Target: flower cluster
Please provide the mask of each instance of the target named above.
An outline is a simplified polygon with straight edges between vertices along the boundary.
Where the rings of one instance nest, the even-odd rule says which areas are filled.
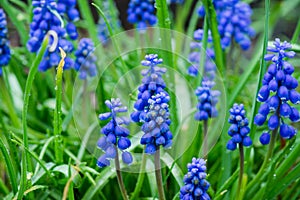
[[[167,86],[166,85],[162,77],[162,75],[166,72],[165,68],[158,67],[157,65],[162,63],[164,61],[161,59],[159,59],[157,54],[150,54],[145,56],[145,60],[144,60],[140,63],[144,66],[145,66],[150,68],[148,69],[143,70],[141,74],[144,76],[142,80],[142,84],[138,89],[139,93],[138,94],[138,99],[135,103],[134,106],[135,110],[131,115],[131,119],[135,122],[139,122],[144,119],[147,112],[148,112],[150,103],[149,104],[149,99],[154,95],[161,93],[165,93],[166,96],[169,96],[167,92],[163,89]]]
[[[221,0],[214,0],[213,2],[217,15],[218,25],[218,29],[220,34],[222,46],[223,49],[229,47],[231,42],[232,38],[238,43],[243,50],[247,50],[251,44],[250,38],[254,36],[255,32],[251,26],[251,18],[252,12],[251,8],[247,3],[241,2],[238,0],[227,1]],[[206,14],[203,6],[198,9],[198,14],[202,17]]]
[[[218,114],[216,107],[215,107],[218,101],[218,97],[221,93],[217,90],[212,90],[212,89],[215,84],[213,81],[206,80],[204,79],[201,86],[196,89],[195,93],[198,99],[197,110],[195,114],[195,119],[200,121],[204,120],[208,120],[209,118],[213,118],[217,116]]]
[[[74,40],[78,38],[78,36],[77,29],[73,22],[79,20],[79,13],[77,9],[76,8],[76,0],[58,0],[57,7],[57,9],[58,13],[63,17],[61,18],[67,19],[67,23],[66,28],[67,34],[69,35],[70,39]]]
[[[199,29],[194,32],[194,37],[195,41],[192,42],[190,46],[192,51],[189,55],[189,60],[192,64],[193,65],[188,68],[188,74],[192,76],[197,76],[199,72],[200,58],[200,53],[202,49],[202,42],[201,42],[203,38],[203,29]],[[215,54],[213,49],[212,42],[211,32],[209,30],[208,41],[208,46],[206,50],[206,55],[204,67],[204,76],[212,81],[215,77],[216,70],[216,66],[213,61],[215,58]]]
[[[130,23],[138,25],[137,26],[137,28],[142,30],[146,29],[147,25],[148,24],[152,26],[156,23],[157,19],[155,13],[154,14],[155,10],[153,3],[153,0],[131,0],[127,11],[128,17],[127,19]]]
[[[282,44],[278,38],[274,41],[274,47],[268,47],[268,51],[275,53],[276,54],[268,54],[264,56],[265,60],[273,62],[269,67],[262,81],[263,85],[260,90],[258,94],[258,101],[264,102],[259,109],[258,114],[255,116],[254,123],[259,126],[263,125],[267,119],[268,115],[271,114],[271,115],[268,121],[268,126],[269,130],[275,130],[279,127],[281,137],[285,139],[289,139],[293,137],[297,132],[295,128],[291,126],[284,123],[284,118],[289,118],[293,122],[297,122],[300,120],[299,111],[294,107],[290,104],[300,104],[300,94],[295,90],[298,85],[298,81],[293,76],[294,68],[291,64],[284,60],[284,58],[291,58],[295,56],[295,52],[289,50],[292,45],[285,41]],[[262,144],[268,144],[270,140],[270,135],[268,130],[261,135],[260,140]]]
[[[133,159],[131,154],[125,150],[129,148],[131,144],[130,140],[127,138],[129,134],[129,130],[121,125],[128,125],[129,123],[128,119],[124,117],[117,117],[117,113],[122,113],[127,112],[127,107],[122,107],[122,103],[121,103],[120,99],[111,99],[111,101],[107,100],[105,102],[106,106],[110,109],[110,112],[104,113],[99,115],[99,120],[104,120],[111,119],[100,131],[105,135],[99,139],[96,145],[106,153],[99,157],[97,163],[98,167],[104,167],[110,165],[109,159],[113,159],[116,158],[118,149],[122,150],[122,159],[124,163],[128,164],[132,163]]]
[[[9,43],[7,35],[7,25],[6,16],[3,10],[1,8],[0,11],[0,75],[2,75],[2,67],[8,65],[11,56],[10,52]]]
[[[121,22],[119,20],[117,14],[118,16],[117,10],[113,1],[111,5],[110,2],[106,0],[102,4],[102,9],[110,25],[114,31],[115,32],[116,30],[120,30],[121,26]],[[109,32],[106,24],[104,19],[101,17],[100,16],[97,27],[98,31],[98,37],[102,44],[106,44],[109,36]],[[115,9],[111,9],[110,6],[113,6],[114,8]],[[113,21],[114,20],[116,21]]]
[[[149,154],[154,154],[161,145],[166,148],[170,147],[172,144],[172,134],[168,127],[171,123],[171,119],[170,121],[169,116],[168,104],[170,97],[162,92],[158,94],[151,97],[148,101],[150,105],[148,111],[145,115],[145,117],[143,120],[144,123],[141,128],[144,133],[141,139],[141,144],[146,145],[145,152]]]
[[[82,38],[79,43],[77,51],[75,53],[76,58],[75,62],[74,67],[76,71],[79,71],[79,77],[82,79],[86,79],[88,74],[91,77],[95,76],[97,74],[96,63],[95,65],[96,59],[96,57],[93,52],[94,48],[94,44],[93,43],[90,39],[86,38]]]
[[[61,17],[59,17],[57,4],[55,0],[51,0],[41,1],[33,0],[32,4],[34,8],[33,13],[33,20],[30,25],[30,38],[27,43],[27,47],[30,52],[38,52],[41,46],[43,39],[47,33],[51,30],[56,33],[57,36],[51,37],[49,42],[51,47],[54,45],[54,49],[50,48],[46,51],[43,59],[39,66],[39,71],[45,71],[53,66],[57,66],[60,60],[60,55],[58,46],[60,47],[67,53],[71,53],[73,50],[73,44],[67,40],[67,33],[71,33],[70,38],[75,38],[74,33],[74,26],[70,25],[67,27],[68,31],[63,27],[63,22]],[[65,60],[65,64],[64,68],[68,69],[72,67],[74,61],[68,57]],[[67,7],[65,10],[68,11]]]
[[[230,110],[230,116],[228,120],[228,121],[231,125],[228,131],[229,136],[233,137],[228,141],[226,148],[229,150],[234,150],[237,148],[237,144],[242,145],[247,147],[251,145],[252,145],[252,141],[250,137],[246,135],[250,134],[250,128],[248,127],[249,123],[247,118],[246,116],[246,112],[243,104],[237,105],[239,104],[234,104],[232,108]]]
[[[210,186],[209,182],[206,179],[207,175],[206,170],[206,163],[203,159],[199,159],[193,158],[191,163],[187,164],[188,172],[184,177],[184,184],[185,184],[180,190],[180,199],[183,200],[210,200],[210,198],[208,194],[207,195],[207,191]]]

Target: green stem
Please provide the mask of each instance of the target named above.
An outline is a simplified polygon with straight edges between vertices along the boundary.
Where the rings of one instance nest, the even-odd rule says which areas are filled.
[[[221,74],[224,73],[223,53],[221,45],[220,35],[219,34],[218,27],[217,18],[213,3],[212,4],[212,0],[203,0],[203,2],[206,12],[208,18],[209,26],[210,24],[210,29],[212,33],[213,43],[215,54],[216,59],[215,60]]]
[[[61,144],[62,144],[62,138],[61,134],[62,130],[61,108],[62,96],[62,81],[64,62],[65,54],[61,48],[61,55],[62,57],[60,62],[57,68],[56,79],[56,83],[55,87],[56,91],[56,103],[54,115],[54,129],[55,143],[54,141],[55,149],[55,155],[57,163],[62,163],[63,161],[63,148]]]
[[[160,157],[160,151],[159,146],[156,150],[154,157],[155,157],[155,175],[158,189],[159,199],[162,200],[166,200],[164,192],[163,185],[161,170]]]
[[[0,149],[3,155],[7,169],[11,184],[12,188],[14,194],[16,194],[18,190],[18,186],[17,182],[16,171],[14,167],[13,166],[13,162],[12,162],[10,154],[8,150],[5,146],[3,141],[0,136]]]
[[[243,192],[242,190],[241,192],[244,171],[244,151],[243,146],[240,142],[239,144],[239,148],[240,160],[240,165],[239,178],[238,185],[237,194],[236,196],[237,200],[242,200]]]
[[[203,155],[204,159],[208,159],[208,134],[207,136],[208,130],[208,120],[204,120],[203,123]]]
[[[254,192],[256,192],[255,188],[259,187],[262,180],[264,174],[266,173],[267,167],[271,160],[272,154],[273,156],[273,151],[275,146],[276,138],[278,130],[278,126],[276,129],[272,131],[271,138],[268,151],[266,156],[261,167],[260,168],[259,172],[258,172],[253,180],[247,185],[246,190],[247,191],[248,189],[249,193],[247,195],[249,196],[253,195]]]
[[[78,5],[83,18],[86,21],[88,29],[89,34],[95,44],[98,44],[99,40],[98,39],[97,32],[97,28],[94,21],[91,10],[89,6],[89,1],[83,0],[78,0]]]
[[[38,54],[37,55],[30,69],[26,83],[24,95],[24,100],[22,116],[23,137],[23,141],[24,147],[28,149],[28,142],[27,123],[27,114],[30,96],[30,94],[34,79],[37,72],[39,63],[41,62],[44,54],[47,48],[49,38],[48,34],[47,34],[44,39]],[[22,165],[21,178],[19,190],[17,199],[22,199],[24,192],[26,189],[26,180],[27,182],[26,175],[27,171],[32,171],[31,166],[29,154],[24,149],[22,156]]]
[[[121,192],[122,196],[124,200],[128,200],[127,192],[126,191],[122,176],[120,169],[120,165],[118,152],[118,148],[116,146],[115,148],[116,152],[115,163],[117,178],[118,182]]]
[[[300,19],[299,19],[295,30],[292,38],[291,41],[292,44],[297,43],[299,34],[300,34]]]
[[[175,72],[177,72],[177,67],[174,63],[172,51],[171,36],[171,21],[169,15],[168,8],[166,0],[156,0],[156,4],[158,21],[158,25],[160,29],[160,34],[162,46],[162,47],[164,51],[163,54],[162,52],[165,65],[174,69],[173,71],[169,71],[170,76],[169,77],[169,81],[170,85],[169,85],[171,92],[170,91],[170,96],[172,100],[170,102],[170,107],[174,124],[178,124],[178,117],[177,112],[176,97],[175,95],[176,91],[175,76]],[[172,128],[172,132],[174,132],[174,128]]]
[[[142,157],[142,161],[140,169],[140,171],[136,185],[133,193],[130,199],[132,200],[137,199],[143,185],[143,183],[145,175],[144,171],[146,166],[146,155],[143,151]]]

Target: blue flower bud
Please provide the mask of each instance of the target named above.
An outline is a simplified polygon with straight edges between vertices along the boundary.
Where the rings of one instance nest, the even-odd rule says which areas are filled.
[[[289,93],[288,89],[284,86],[280,86],[278,90],[278,96],[279,96],[281,100],[288,100],[289,98]]]
[[[106,150],[106,154],[107,158],[115,158],[116,156],[116,149],[114,145],[110,145]]]
[[[289,117],[292,122],[298,122],[300,120],[300,116],[299,111],[295,108],[291,108],[291,113]]]
[[[273,115],[269,118],[268,125],[269,129],[272,130],[276,129],[279,125],[279,119],[277,115]]]
[[[280,127],[280,134],[283,139],[288,139],[290,135],[291,131],[291,128],[286,124],[282,124]]]
[[[148,144],[146,144],[145,153],[150,154],[154,154],[156,152],[156,148],[155,145],[154,145],[150,143]]]
[[[237,144],[231,140],[229,140],[226,146],[226,147],[228,150],[232,150],[232,151],[236,149],[237,148]]]
[[[291,107],[286,103],[282,103],[281,107],[280,108],[280,115],[284,117],[289,117],[289,116],[291,113]]]
[[[274,111],[277,110],[278,106],[279,108],[280,101],[279,97],[276,95],[274,96],[273,96],[270,98],[268,103],[270,110]]]
[[[290,101],[294,104],[299,104],[300,102],[300,94],[295,90],[290,90],[289,93],[289,97]]]
[[[107,155],[102,155],[102,156],[98,158],[97,162],[97,166],[101,168],[105,167],[110,165],[110,163],[106,156]]]
[[[263,144],[264,145],[269,144],[270,140],[270,134],[267,132],[266,132],[262,134],[259,139],[262,145]]]
[[[133,161],[133,159],[131,153],[130,153],[126,151],[122,153],[122,159],[124,163],[128,165],[132,163]]]
[[[246,146],[247,147],[252,145],[252,141],[250,137],[248,136],[247,136],[243,138],[243,146]]]
[[[131,143],[129,139],[125,137],[120,137],[118,141],[118,147],[122,150],[124,150],[130,147]]]
[[[258,97],[258,101],[263,102],[264,102],[268,99],[270,92],[270,91],[267,85],[265,85],[259,90]]]
[[[254,120],[254,124],[256,124],[258,126],[262,126],[266,120],[266,116],[263,115],[259,113],[255,116]]]

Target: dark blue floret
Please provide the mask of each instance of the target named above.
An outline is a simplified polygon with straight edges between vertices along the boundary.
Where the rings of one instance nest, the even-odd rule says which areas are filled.
[[[273,62],[269,67],[264,77],[263,81],[263,85],[258,94],[258,101],[263,102],[259,110],[259,113],[255,116],[254,123],[259,126],[261,126],[265,123],[263,122],[268,121],[268,126],[269,130],[274,130],[278,128],[281,136],[285,139],[290,139],[295,135],[297,131],[291,126],[284,124],[284,118],[289,118],[293,122],[298,122],[300,119],[299,112],[292,104],[300,104],[300,94],[295,90],[298,86],[298,82],[292,75],[294,71],[294,67],[283,58],[291,58],[295,56],[295,52],[289,50],[293,46],[285,41],[282,44],[278,38],[274,41],[274,46],[267,47],[267,50],[272,53],[264,56],[265,60]],[[262,144],[268,144],[270,139],[270,133],[263,133],[260,139]],[[271,115],[268,120],[267,119],[269,114]]]
[[[131,0],[127,11],[128,16],[127,20],[132,24],[136,24],[138,29],[143,30],[147,28],[147,25],[153,26],[156,23],[157,19],[155,14],[154,1],[152,0]]]
[[[100,167],[104,167],[109,165],[110,163],[109,159],[114,159],[117,155],[118,148],[122,151],[122,158],[123,162],[127,164],[131,164],[133,160],[132,155],[128,152],[123,150],[130,148],[131,142],[127,137],[129,134],[129,130],[121,125],[128,125],[128,120],[123,117],[117,117],[117,114],[127,112],[127,108],[122,106],[120,99],[111,99],[111,101],[105,101],[106,106],[110,109],[110,112],[100,114],[99,117],[100,120],[106,120],[111,119],[106,125],[102,127],[101,131],[104,135],[99,139],[96,146],[105,152],[98,160],[96,164]]]
[[[247,3],[241,2],[238,0],[224,1],[226,0],[214,0],[213,3],[217,14],[218,28],[220,34],[222,47],[224,49],[230,46],[231,40],[234,39],[236,43],[238,43],[243,50],[247,50],[251,44],[250,38],[255,35],[254,28],[250,27],[251,23],[251,19],[252,11],[250,7]],[[201,6],[198,11],[199,17],[204,17],[205,13],[205,10],[203,6]]]
[[[88,75],[89,76],[92,77],[96,75],[97,74],[96,63],[95,65],[96,59],[96,57],[93,52],[95,47],[94,46],[93,42],[90,39],[86,38],[82,38],[79,43],[77,51],[75,53],[76,58],[75,62],[74,67],[76,71],[79,71],[79,77],[82,79],[86,79]]]
[[[237,105],[239,104],[234,104],[232,108],[230,110],[230,116],[228,120],[231,125],[228,131],[228,135],[232,137],[228,142],[226,148],[229,150],[234,150],[237,148],[237,144],[242,145],[247,147],[252,145],[252,141],[250,137],[248,135],[250,132],[250,128],[248,127],[249,123],[247,118],[246,117],[246,111],[244,110],[244,106],[243,104]]]
[[[212,90],[212,89],[215,84],[214,82],[206,80],[203,80],[201,86],[196,89],[195,93],[198,99],[197,110],[197,111],[194,116],[196,120],[200,121],[207,120],[211,118],[217,117],[218,113],[216,106],[220,92],[216,90]]]
[[[63,0],[57,2],[54,0],[50,0],[40,1],[34,0],[36,1],[32,1],[33,8],[33,16],[32,21],[30,25],[30,38],[27,43],[27,47],[30,52],[38,52],[41,46],[43,40],[45,36],[49,31],[53,31],[56,36],[50,36],[49,46],[53,47],[55,48],[48,48],[41,63],[40,62],[39,69],[41,71],[45,71],[52,67],[56,67],[60,60],[59,46],[68,54],[74,50],[73,44],[68,40],[68,35],[70,39],[77,39],[77,31],[75,26],[72,22],[79,18],[78,10],[76,15],[75,9],[76,1],[74,0],[63,1]],[[68,69],[72,67],[74,63],[74,61],[68,57],[65,60],[65,64],[64,69]]]
[[[209,182],[206,179],[207,175],[206,170],[206,163],[203,159],[199,159],[193,158],[191,163],[187,164],[188,172],[184,177],[183,182],[184,180],[184,186],[180,188],[180,194],[179,198],[182,200],[210,200],[210,198],[208,194],[207,195],[207,191],[210,186]]]
[[[10,61],[11,55],[10,51],[8,38],[7,33],[7,25],[6,16],[3,10],[0,7],[0,77],[2,74],[2,67],[8,65],[9,61]]]

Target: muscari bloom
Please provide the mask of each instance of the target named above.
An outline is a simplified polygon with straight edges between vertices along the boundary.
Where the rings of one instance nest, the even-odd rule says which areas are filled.
[[[200,53],[202,49],[203,30],[199,29],[194,32],[194,40],[196,41],[191,42],[190,46],[192,51],[189,55],[189,60],[192,64],[188,69],[188,74],[191,76],[197,76],[199,73],[200,57]],[[208,41],[208,46],[206,50],[206,56],[204,66],[204,72],[203,76],[204,76],[212,81],[215,77],[216,71],[216,66],[214,62],[213,61],[215,58],[215,54],[213,49],[213,45],[212,40],[211,33],[209,30]]]
[[[89,76],[92,77],[96,75],[97,74],[96,63],[95,65],[96,59],[96,57],[93,52],[94,50],[94,45],[92,41],[88,38],[82,38],[79,43],[77,51],[75,53],[76,58],[75,62],[74,67],[76,71],[79,71],[79,77],[82,79],[86,79],[88,75]]]
[[[58,9],[62,10],[61,7],[63,6],[58,6],[56,0],[50,0],[40,1],[34,0],[36,1],[32,1],[33,8],[33,17],[32,21],[30,25],[30,38],[27,43],[27,47],[30,52],[38,52],[41,46],[43,40],[45,36],[50,30],[55,32],[57,35],[57,37],[50,37],[49,46],[53,46],[56,48],[48,48],[44,55],[42,62],[39,65],[39,71],[45,71],[52,67],[56,67],[60,60],[60,56],[59,47],[61,47],[67,54],[72,52],[74,48],[72,43],[67,39],[68,33],[71,34],[68,36],[72,39],[76,39],[78,34],[74,34],[74,26],[67,24],[66,29],[64,28],[63,19],[65,19],[62,14]],[[64,68],[67,69],[71,68],[75,62],[70,58],[68,56],[65,60]],[[77,17],[71,18],[72,14],[68,15],[70,19],[77,19]],[[66,7],[65,12],[70,11]]]
[[[208,194],[207,195],[207,191],[210,186],[209,182],[206,179],[207,175],[206,170],[206,163],[203,159],[199,159],[193,158],[191,163],[187,164],[188,172],[184,177],[184,185],[180,190],[180,194],[179,198],[182,200],[210,200],[210,198]]]
[[[73,22],[75,22],[79,20],[79,12],[76,8],[76,0],[58,0],[57,5],[57,10],[60,15],[65,19],[67,19],[66,30],[71,40],[76,40],[78,37],[77,29]]]
[[[194,116],[196,120],[201,121],[216,117],[218,114],[218,112],[215,106],[216,106],[220,92],[217,90],[212,90],[212,89],[215,84],[213,81],[205,80],[205,77],[202,82],[202,85],[196,89],[195,93],[198,99],[197,110],[197,111]]]
[[[157,65],[162,63],[163,61],[162,59],[158,58],[158,54],[150,54],[145,56],[145,60],[144,60],[140,63],[144,66],[149,67],[148,69],[145,69],[140,73],[144,76],[142,80],[142,85],[139,86],[138,91],[138,98],[134,105],[135,110],[131,115],[131,119],[135,122],[139,122],[144,119],[145,116],[149,109],[150,103],[149,104],[149,99],[154,95],[161,93],[165,93],[166,96],[169,96],[167,92],[164,90],[166,86],[166,85],[162,77],[162,75],[166,72],[166,68],[158,67]]]
[[[251,38],[255,36],[255,32],[251,25],[251,18],[252,12],[251,8],[247,3],[241,2],[238,0],[224,1],[226,0],[214,0],[213,3],[216,11],[218,24],[218,29],[220,34],[222,47],[224,49],[230,46],[231,40],[234,39],[236,43],[238,43],[243,50],[247,50],[251,45],[250,37]],[[198,14],[202,17],[206,14],[203,6],[198,9]]]
[[[131,146],[131,142],[128,138],[129,134],[129,130],[121,125],[129,125],[129,120],[125,117],[118,117],[117,114],[127,112],[127,107],[123,107],[121,102],[119,98],[115,99],[111,99],[111,101],[107,100],[105,102],[106,106],[110,109],[110,112],[104,113],[99,115],[99,120],[106,120],[111,119],[101,130],[102,134],[105,134],[97,141],[97,146],[106,153],[98,158],[97,165],[100,167],[110,166],[110,159],[116,158],[118,149],[122,152],[122,159],[124,163],[128,164],[132,163],[133,159],[131,154],[126,150]]]
[[[258,94],[258,101],[263,102],[259,109],[258,113],[255,117],[254,122],[256,125],[261,126],[267,121],[268,121],[268,129],[270,130],[263,133],[260,138],[260,142],[263,144],[268,144],[270,140],[270,133],[268,132],[279,129],[280,136],[284,139],[289,139],[295,136],[297,131],[294,127],[285,123],[285,119],[288,118],[293,122],[297,122],[300,120],[299,111],[292,104],[300,104],[300,94],[295,90],[298,86],[298,81],[293,77],[294,67],[283,58],[292,58],[295,56],[295,52],[288,50],[292,47],[290,43],[286,42],[281,43],[279,39],[277,38],[274,43],[274,47],[268,47],[267,50],[273,53],[265,55],[264,59],[273,62],[269,67],[262,81],[263,86],[261,88]],[[266,120],[269,114],[271,115],[268,120]]]
[[[243,104],[237,105],[239,104],[234,104],[232,108],[230,110],[230,116],[228,120],[228,121],[231,125],[228,131],[229,136],[233,137],[228,141],[226,148],[229,150],[234,150],[237,148],[237,144],[242,145],[247,147],[251,145],[252,145],[252,141],[250,137],[246,135],[250,134],[250,128],[248,127],[249,123],[247,118],[246,116],[246,112]]]
[[[110,25],[114,31],[115,32],[121,29],[121,23],[119,20],[118,16],[117,9],[115,6],[114,1],[111,5],[110,2],[106,0],[102,4],[103,11],[106,17],[110,24]],[[98,37],[102,44],[106,44],[108,40],[109,36],[109,32],[106,24],[104,19],[101,17],[100,16],[97,27],[98,33]],[[111,9],[110,6],[113,6],[114,8],[115,9]]]
[[[9,43],[7,33],[7,25],[6,16],[3,10],[4,9],[0,9],[0,75],[2,75],[2,67],[8,65],[11,56],[10,52]]]
[[[168,103],[171,97],[162,92],[155,95],[150,98],[147,102],[150,104],[149,109],[145,116],[143,120],[144,123],[141,128],[144,133],[141,139],[141,144],[146,145],[145,152],[149,154],[154,154],[159,147],[162,146],[165,148],[169,148],[172,144],[172,140],[173,136],[169,128],[171,121],[169,118],[169,114]]]
[[[153,0],[131,0],[127,11],[128,16],[127,20],[132,24],[136,24],[138,29],[144,30],[147,26],[147,24],[151,26],[152,26],[156,23],[157,19],[155,13],[155,9],[153,4],[154,4]]]

